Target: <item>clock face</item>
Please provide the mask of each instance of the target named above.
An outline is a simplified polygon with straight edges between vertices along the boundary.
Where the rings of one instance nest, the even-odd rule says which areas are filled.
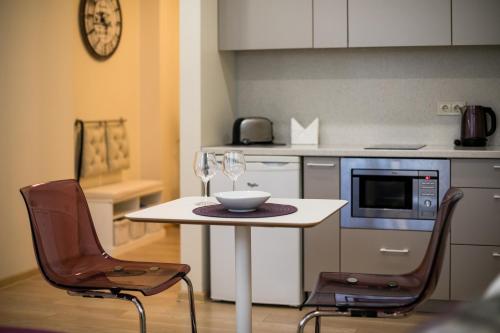
[[[110,57],[115,51],[119,44],[122,31],[122,15],[120,5],[118,0],[81,0],[80,7],[80,26],[83,40],[92,55],[98,59],[104,60]]]

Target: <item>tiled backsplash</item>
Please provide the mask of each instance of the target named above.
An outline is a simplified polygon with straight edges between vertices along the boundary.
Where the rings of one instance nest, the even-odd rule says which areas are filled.
[[[276,141],[290,142],[290,118],[294,117],[307,126],[315,117],[320,117],[320,144],[356,144],[396,142],[401,143],[449,144],[459,137],[460,116],[436,116],[437,102],[466,101],[470,104],[479,104],[492,107],[500,117],[500,46],[485,46],[481,47],[432,47],[339,49],[260,51],[238,52],[236,58],[236,116],[267,116],[274,122]],[[489,140],[490,144],[500,145],[500,134],[496,133]]]

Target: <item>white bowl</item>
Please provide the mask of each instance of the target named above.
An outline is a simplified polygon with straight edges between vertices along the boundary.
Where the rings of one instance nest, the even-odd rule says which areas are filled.
[[[232,212],[250,212],[255,210],[261,205],[265,202],[271,197],[270,193],[265,192],[261,191],[229,191],[227,192],[223,192],[215,193],[214,195],[219,202],[227,209]]]

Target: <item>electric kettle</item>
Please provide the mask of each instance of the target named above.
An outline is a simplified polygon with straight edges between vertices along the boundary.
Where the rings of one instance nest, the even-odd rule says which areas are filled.
[[[461,125],[461,139],[455,141],[455,144],[470,147],[476,147],[485,146],[487,141],[487,137],[492,135],[496,129],[496,116],[493,110],[489,107],[485,107],[477,105],[467,105],[462,112]],[[490,125],[487,129],[487,114],[490,118]]]

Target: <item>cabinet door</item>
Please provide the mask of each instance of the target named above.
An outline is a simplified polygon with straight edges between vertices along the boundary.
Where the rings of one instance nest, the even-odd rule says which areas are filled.
[[[453,45],[485,45],[500,44],[500,1],[496,0],[453,0],[452,8],[453,22],[452,30],[453,32]]]
[[[418,46],[451,45],[451,0],[349,0],[348,15],[349,37],[349,47],[401,46]]]
[[[219,0],[219,50],[279,49],[292,48],[312,48],[312,0]]]
[[[500,189],[461,188],[464,193],[464,197],[458,204],[454,213],[451,228],[452,244],[496,245],[500,247]]]
[[[407,273],[418,267],[424,256],[431,236],[431,232],[425,232],[390,230],[379,230],[345,229],[341,229],[341,272],[381,274],[402,274]],[[446,255],[443,261],[440,277],[432,298],[445,300],[449,299],[450,258],[449,251],[449,245],[447,245]]]
[[[320,272],[326,271],[335,272],[339,272],[339,215],[335,214],[320,224],[314,227],[304,229],[304,291],[311,292]],[[327,157],[306,157],[304,160],[304,198],[325,199],[339,199],[339,159]]]
[[[451,163],[451,182],[452,186],[459,187],[488,188],[500,188],[500,159],[453,159]]]
[[[332,48],[347,47],[347,0],[313,0],[314,32],[314,48]]]
[[[452,259],[451,270],[451,298],[454,300],[470,300],[479,299],[484,293],[490,284],[500,272],[500,247],[479,246],[457,245],[451,245],[451,252]]]

